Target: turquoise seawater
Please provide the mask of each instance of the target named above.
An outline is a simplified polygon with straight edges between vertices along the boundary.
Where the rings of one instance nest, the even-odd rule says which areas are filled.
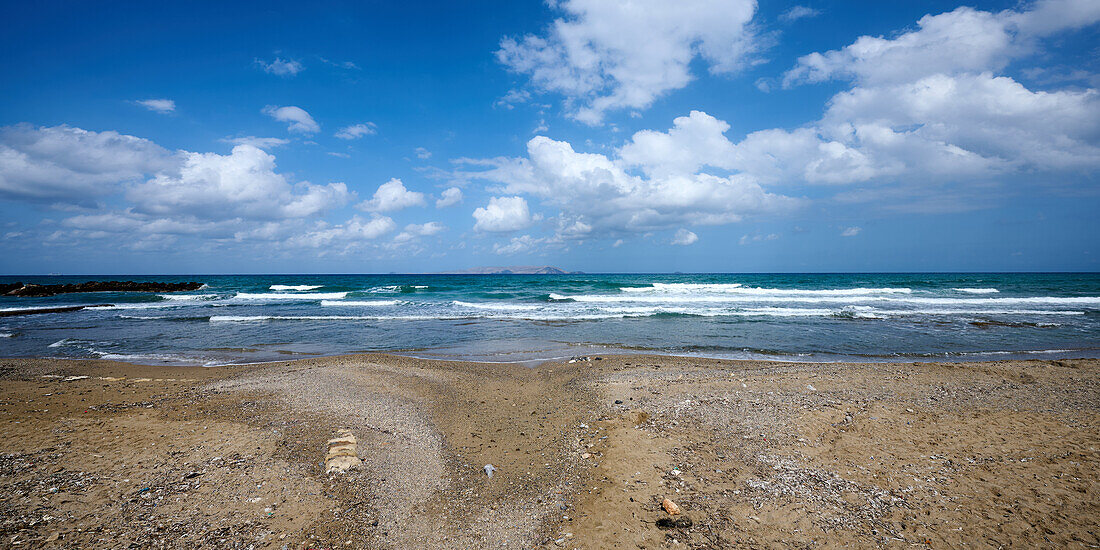
[[[205,282],[203,290],[177,294],[91,293],[39,298],[0,297],[0,310],[78,304],[112,304],[75,312],[0,318],[0,356],[87,357],[157,364],[215,364],[255,362],[363,351],[389,351],[419,356],[491,361],[528,361],[595,353],[648,352],[717,357],[820,361],[947,360],[1083,357],[1100,357],[1100,274],[575,274],[567,275],[303,275],[47,277],[1,277],[2,282],[63,283],[99,279]]]

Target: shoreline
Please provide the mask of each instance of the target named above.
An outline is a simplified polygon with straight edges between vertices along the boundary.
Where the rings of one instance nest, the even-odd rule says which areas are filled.
[[[310,359],[333,359],[363,355],[389,355],[427,361],[478,363],[490,365],[522,365],[533,366],[590,356],[646,356],[735,362],[771,362],[789,364],[846,364],[971,363],[1019,361],[1100,360],[1100,348],[978,351],[869,355],[820,354],[814,357],[812,353],[782,353],[768,354],[746,351],[744,356],[639,349],[635,347],[587,344],[565,344],[578,348],[576,353],[559,354],[510,360],[487,360],[471,352],[431,354],[448,348],[427,348],[410,351],[402,350],[371,350],[325,353],[310,353],[276,350],[281,356],[263,360],[241,362],[191,361],[153,363],[145,362],[158,354],[128,354],[134,359],[120,359],[107,352],[106,357],[44,356],[0,356],[0,360],[111,361],[134,366],[191,367],[214,368],[263,365]],[[529,350],[518,349],[510,352],[498,352],[497,355],[517,355],[532,354]],[[224,351],[216,349],[203,351]]]
[[[957,547],[962,544],[1096,546],[1095,519],[1100,513],[1100,359],[955,362],[825,363],[721,360],[663,355],[604,355],[575,363],[552,361],[529,367],[515,364],[431,360],[371,353],[219,367],[144,366],[103,360],[0,359],[0,535],[14,543],[44,548],[142,546],[301,548],[497,547],[600,548],[782,547],[812,545]],[[342,429],[357,437],[359,467],[338,475],[324,473],[326,443]],[[674,500],[692,523],[663,524],[662,498]],[[482,471],[487,463],[497,469],[491,479]]]

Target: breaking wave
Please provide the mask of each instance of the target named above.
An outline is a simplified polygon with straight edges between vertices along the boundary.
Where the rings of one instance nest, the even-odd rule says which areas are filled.
[[[326,300],[337,300],[345,298],[348,292],[316,293],[302,293],[298,294],[276,293],[244,293],[238,292],[235,296],[236,299],[247,300],[305,300],[313,301]]]
[[[275,291],[305,291],[314,290],[322,287],[324,285],[285,285],[277,284],[275,285],[271,285],[268,289]]]
[[[394,306],[402,302],[395,300],[376,300],[372,301],[330,300],[321,300],[321,306],[326,307],[344,306],[349,307],[379,307]]]

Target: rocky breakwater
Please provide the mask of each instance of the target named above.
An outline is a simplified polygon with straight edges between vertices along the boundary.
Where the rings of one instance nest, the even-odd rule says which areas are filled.
[[[115,281],[90,281],[81,283],[69,284],[43,285],[19,282],[7,284],[0,283],[0,295],[7,296],[30,297],[42,297],[60,294],[92,292],[172,292],[197,290],[202,287],[204,283],[196,282],[168,283],[156,282]]]

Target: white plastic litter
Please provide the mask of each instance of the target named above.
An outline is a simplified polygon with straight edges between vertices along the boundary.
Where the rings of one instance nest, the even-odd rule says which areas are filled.
[[[486,464],[484,467],[485,472],[488,477],[492,479],[494,472],[498,470],[499,469],[495,467],[491,464]]]

